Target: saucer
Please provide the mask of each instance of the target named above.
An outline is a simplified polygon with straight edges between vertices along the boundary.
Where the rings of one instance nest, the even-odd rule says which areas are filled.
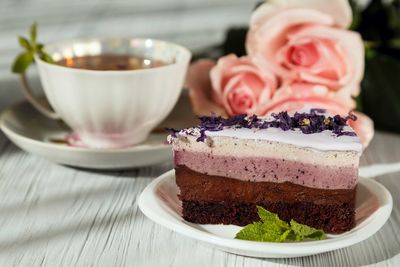
[[[7,109],[1,114],[0,121],[0,127],[6,136],[19,147],[24,150],[60,164],[84,168],[97,169],[127,169],[137,167],[150,165],[167,161],[171,161],[172,157],[171,147],[166,142],[166,133],[152,133],[145,142],[138,145],[126,148],[116,149],[96,149],[81,147],[75,147],[68,145],[65,141],[65,137],[72,132],[64,123],[46,118],[40,114],[27,102],[23,102]]]
[[[175,185],[175,172],[172,170],[159,177],[146,187],[139,199],[139,206],[142,212],[151,220],[171,230],[191,238],[198,240],[227,252],[245,256],[269,258],[284,258],[297,257],[317,254],[342,248],[353,245],[362,241],[373,235],[383,226],[390,216],[393,204],[392,198],[389,192],[384,186],[373,180],[362,178],[359,179],[356,207],[356,226],[351,230],[342,234],[336,235],[328,234],[325,240],[284,243],[261,242],[249,241],[234,239],[235,235],[242,227],[231,225],[207,225],[195,224],[185,221],[181,216],[181,203],[177,196],[179,192],[179,188]]]

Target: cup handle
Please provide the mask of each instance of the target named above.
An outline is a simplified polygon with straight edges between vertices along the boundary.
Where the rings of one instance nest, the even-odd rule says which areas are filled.
[[[33,94],[30,86],[27,79],[25,72],[21,74],[22,91],[25,97],[40,113],[49,118],[52,119],[57,120],[62,118],[56,113],[52,110],[42,104]]]

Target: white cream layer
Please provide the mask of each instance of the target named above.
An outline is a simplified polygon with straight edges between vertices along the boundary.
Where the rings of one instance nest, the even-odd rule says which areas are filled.
[[[229,137],[241,139],[258,140],[265,140],[289,144],[300,147],[309,148],[322,151],[355,151],[361,154],[362,150],[362,146],[358,137],[356,136],[338,136],[330,131],[324,131],[319,133],[307,134],[302,133],[299,129],[284,131],[278,128],[269,128],[260,130],[256,129],[238,128],[239,129],[230,128],[219,131],[206,131],[206,135],[212,137]],[[352,127],[346,126],[343,130],[353,132]]]

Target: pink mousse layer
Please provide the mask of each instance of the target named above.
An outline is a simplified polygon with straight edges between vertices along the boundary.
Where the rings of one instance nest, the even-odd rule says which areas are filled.
[[[289,182],[313,188],[328,189],[351,189],[356,186],[358,179],[358,169],[351,166],[343,166],[333,167],[316,165],[288,160],[262,157],[242,157],[218,156],[207,153],[202,153],[183,151],[175,151],[174,155],[175,159],[175,165],[183,165],[197,172],[210,175],[214,175],[246,181],[263,182],[274,182],[278,183]]]

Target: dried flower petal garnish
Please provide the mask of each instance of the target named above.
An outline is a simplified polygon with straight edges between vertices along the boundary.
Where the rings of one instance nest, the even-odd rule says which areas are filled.
[[[261,129],[274,128],[278,128],[284,131],[294,130],[298,129],[305,134],[313,134],[328,130],[337,136],[356,136],[355,132],[351,131],[345,131],[343,127],[348,126],[347,121],[350,120],[356,120],[357,118],[354,114],[350,114],[344,118],[339,115],[332,116],[326,116],[324,109],[312,109],[307,113],[302,113],[296,112],[294,115],[290,116],[286,111],[278,113],[273,113],[270,118],[266,119],[253,115],[249,117],[243,114],[235,116],[229,118],[225,118],[213,115],[200,117],[200,122],[196,129],[198,129],[199,134],[197,140],[199,142],[203,142],[206,138],[206,131],[220,131],[227,128],[244,128],[260,130]],[[168,130],[173,138],[182,130],[178,130],[169,128]],[[187,132],[189,130],[183,130],[185,134],[193,135],[193,131]]]

